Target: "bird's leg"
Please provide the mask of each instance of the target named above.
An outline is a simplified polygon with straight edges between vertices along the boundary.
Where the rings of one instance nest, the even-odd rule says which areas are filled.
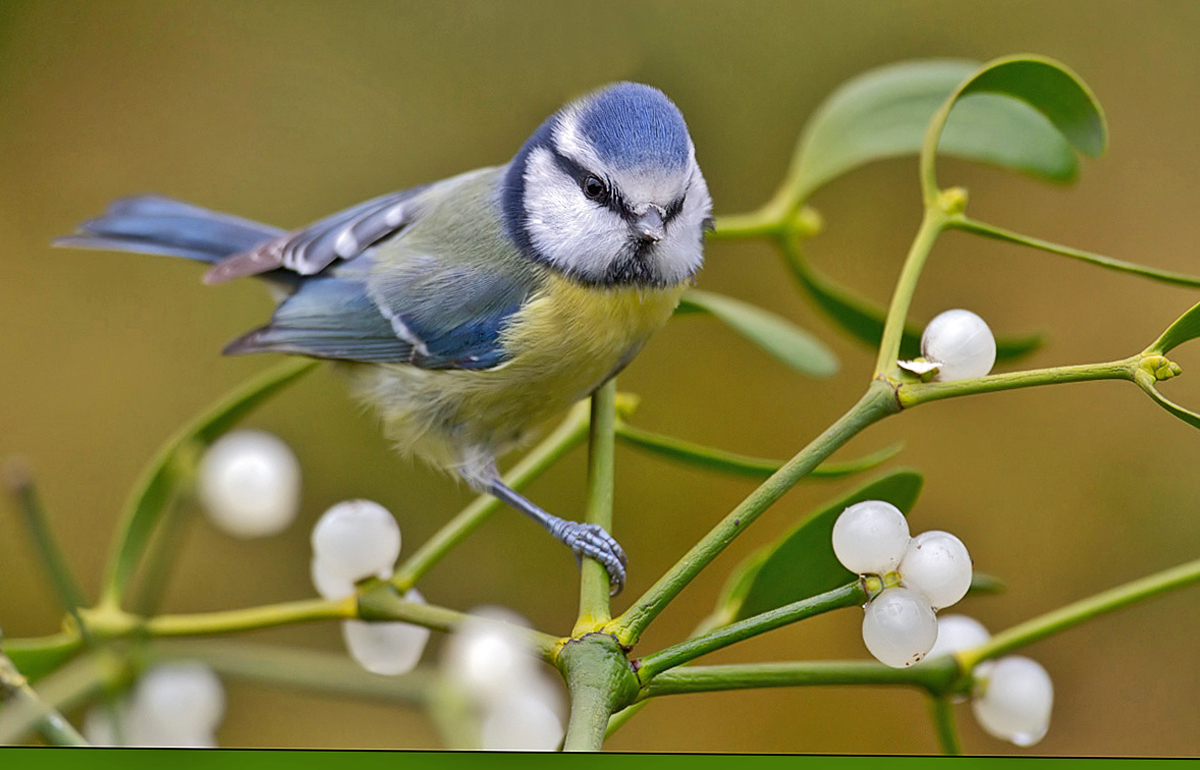
[[[611,596],[621,592],[625,582],[627,558],[623,550],[613,537],[598,525],[570,521],[551,515],[503,483],[491,457],[485,457],[473,462],[465,462],[457,468],[460,476],[479,491],[489,493],[516,510],[528,516],[545,528],[549,533],[572,550],[578,559],[584,556],[594,559],[604,566],[609,576]]]
[[[489,451],[464,451],[456,468],[458,475],[477,491],[489,494],[536,521],[558,540],[568,546],[579,560],[585,556],[595,560],[605,567],[609,577],[610,595],[617,595],[625,585],[627,557],[617,541],[599,525],[565,520],[548,513],[505,484],[496,466],[494,454]]]
[[[497,479],[490,482],[487,491],[513,508],[525,514],[541,525],[554,537],[569,547],[576,554],[577,558],[585,556],[594,559],[603,565],[608,573],[610,585],[610,595],[616,595],[624,588],[627,559],[622,547],[599,525],[570,521],[551,515]]]

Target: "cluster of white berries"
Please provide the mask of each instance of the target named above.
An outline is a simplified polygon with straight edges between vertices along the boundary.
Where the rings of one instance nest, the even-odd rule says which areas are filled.
[[[299,462],[289,446],[279,438],[269,433],[252,430],[240,430],[227,433],[212,444],[200,462],[197,477],[197,492],[203,507],[212,523],[227,534],[242,538],[262,537],[281,533],[296,517],[300,508],[301,474]]]
[[[478,748],[490,751],[552,751],[557,749],[564,737],[563,715],[565,700],[558,682],[548,674],[522,642],[519,629],[527,627],[525,619],[501,607],[482,607],[472,611],[451,637],[444,653],[442,664],[443,676],[454,689],[464,695],[471,711],[472,720],[478,725]]]
[[[131,692],[111,707],[101,704],[92,707],[84,717],[83,734],[90,744],[98,746],[133,746],[211,748],[216,746],[215,732],[223,716],[225,705],[224,691],[220,680],[211,669],[199,662],[182,661],[153,666],[143,674]]]
[[[311,578],[319,594],[328,600],[340,600],[355,594],[355,582],[374,576],[385,579],[391,576],[400,553],[401,535],[399,527],[391,513],[379,504],[365,500],[352,500],[336,504],[323,514],[313,529],[311,540],[314,555],[311,564]],[[408,672],[417,665],[430,635],[430,629],[403,622],[369,622],[345,619],[342,626],[344,639],[351,656],[368,671],[384,675],[396,675]],[[424,603],[424,599],[416,589],[409,589],[403,598],[407,601]]]
[[[962,542],[951,533],[932,530],[910,538],[907,520],[896,507],[884,501],[871,500],[848,506],[836,521],[832,533],[832,544],[835,555],[846,568],[858,574],[883,576],[886,587],[866,604],[863,625],[863,641],[873,656],[890,667],[906,667],[920,661],[934,645],[939,633],[935,611],[952,605],[964,597],[970,586],[972,571],[970,556]],[[887,579],[893,572],[898,580]]]
[[[1053,701],[1053,687],[1048,674],[1040,664],[1023,656],[1007,656],[994,661],[985,661],[974,668],[975,687],[971,695],[972,706],[977,722],[992,736],[1025,747],[1037,743],[1048,731]],[[985,627],[974,619],[961,615],[948,615],[939,619],[937,642],[928,654],[927,659],[956,653],[985,643],[991,637]]]
[[[921,350],[927,370],[914,369],[912,362],[906,362],[911,370],[921,373],[937,368],[933,378],[940,381],[951,381],[984,376],[990,372],[996,357],[996,342],[988,326],[978,315],[963,309],[953,309],[940,314],[929,322],[924,331],[921,341]]]
[[[474,613],[455,633],[446,648],[442,675],[453,689],[464,695],[479,733],[473,741],[484,750],[554,750],[564,737],[564,699],[560,689],[522,645],[518,629],[526,625],[522,618],[500,608],[485,608]],[[284,441],[261,431],[238,431],[227,434],[212,445],[199,464],[197,492],[213,524],[237,537],[257,537],[279,533],[296,518],[300,500],[300,466]],[[390,511],[368,500],[351,500],[334,505],[320,517],[312,532],[311,579],[318,593],[327,600],[341,600],[354,594],[356,583],[369,577],[390,578],[401,551],[401,531]],[[347,620],[341,625],[348,652],[365,670],[382,675],[398,675],[415,669],[430,637],[429,629],[408,623]],[[211,737],[156,732],[131,715],[128,730],[135,745],[212,745]],[[88,718],[92,729],[113,732],[103,710]],[[425,601],[415,588],[405,593],[406,601]],[[170,709],[149,708],[145,712],[168,714]]]

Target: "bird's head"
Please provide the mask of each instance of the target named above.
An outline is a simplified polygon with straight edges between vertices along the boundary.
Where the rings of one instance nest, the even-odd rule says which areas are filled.
[[[505,175],[501,205],[507,231],[525,255],[581,282],[599,286],[670,286],[688,279],[701,267],[704,229],[711,226],[711,202],[684,119],[676,106],[660,91],[647,85],[617,83],[564,106],[535,132],[516,155]]]

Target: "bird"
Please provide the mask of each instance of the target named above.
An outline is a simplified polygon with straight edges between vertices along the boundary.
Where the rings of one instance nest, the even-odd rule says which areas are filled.
[[[625,584],[628,559],[618,542],[602,527],[555,517],[503,483],[496,460],[529,440],[538,426],[590,394],[623,369],[670,316],[702,265],[705,235],[712,230],[712,203],[683,114],[663,92],[649,85],[620,81],[572,100],[539,125],[510,161],[374,198],[291,232],[153,193],[119,199],[54,245],[184,257],[211,265],[203,279],[210,284],[251,276],[264,280],[278,302],[268,323],[233,340],[223,354],[281,353],[333,360],[346,370],[353,395],[378,411],[384,433],[402,454],[418,457],[526,514],[581,558],[594,558],[605,567],[614,596]]]

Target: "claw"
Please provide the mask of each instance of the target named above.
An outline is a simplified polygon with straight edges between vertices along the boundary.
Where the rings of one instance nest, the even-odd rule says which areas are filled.
[[[555,535],[575,553],[578,561],[585,556],[595,560],[605,567],[609,577],[610,587],[610,595],[615,596],[624,588],[627,558],[623,550],[613,537],[597,525],[563,521],[564,525]]]

